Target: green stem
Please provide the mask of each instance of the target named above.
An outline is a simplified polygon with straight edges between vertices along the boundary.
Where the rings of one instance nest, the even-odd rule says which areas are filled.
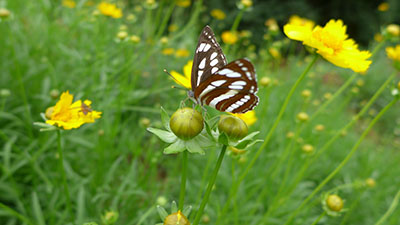
[[[354,154],[358,148],[361,143],[369,132],[370,130],[375,124],[383,115],[388,109],[396,103],[398,99],[394,98],[391,102],[384,107],[374,119],[370,122],[368,126],[364,131],[361,136],[348,154],[338,166],[319,184],[314,190],[300,205],[291,215],[288,220],[285,224],[289,224],[294,218],[303,208],[328,182],[343,168]]]
[[[384,223],[387,219],[393,212],[396,208],[400,199],[400,189],[395,196],[389,208],[386,212],[375,224],[376,225],[380,225]]]
[[[322,213],[321,214],[311,225],[315,225],[326,215],[326,211],[322,211],[324,212]]]
[[[62,181],[64,190],[65,198],[67,206],[67,212],[70,212],[71,208],[71,204],[68,186],[67,184],[65,171],[64,169],[64,165],[63,160],[64,162],[63,151],[61,145],[61,131],[59,130],[57,130],[57,140],[58,144],[59,162],[59,169],[62,176]]]
[[[34,225],[28,218],[23,215],[19,213],[13,209],[7,206],[0,202],[0,208],[1,208],[9,214],[17,218],[21,221],[25,223],[30,225]]]
[[[186,187],[187,173],[187,165],[188,155],[187,151],[184,151],[182,157],[182,168],[181,181],[181,185],[180,192],[178,209],[182,211],[183,210],[185,194]]]
[[[235,18],[234,22],[231,28],[230,32],[234,33],[236,32],[239,25],[241,19],[244,13],[244,9],[241,9],[238,14]],[[227,45],[225,50],[226,54],[227,55],[228,55],[231,45]]]
[[[219,170],[222,163],[223,158],[224,158],[227,146],[225,145],[224,144],[221,150],[221,151],[214,169],[209,181],[208,186],[200,206],[195,218],[193,225],[198,225],[201,217],[203,213],[204,209],[208,202],[208,200],[212,190],[212,188],[216,180],[218,173]]]
[[[155,36],[156,41],[158,39],[159,39],[164,32],[166,28],[166,26],[168,22],[171,17],[173,11],[175,7],[175,1],[172,2],[174,3],[171,3],[166,14],[163,19],[159,27],[156,35]]]

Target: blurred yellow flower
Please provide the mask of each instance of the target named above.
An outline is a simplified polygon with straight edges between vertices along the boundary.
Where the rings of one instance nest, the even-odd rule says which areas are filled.
[[[289,19],[288,25],[289,24],[295,26],[302,26],[306,28],[313,29],[315,25],[314,21],[304,18],[300,17],[297,15],[292,15]]]
[[[179,27],[175,24],[171,24],[168,28],[168,29],[169,32],[173,32],[177,30],[178,28]]]
[[[279,30],[279,27],[277,22],[274,18],[270,18],[265,21],[265,26],[268,27],[269,30],[274,32]]]
[[[257,120],[256,114],[254,110],[250,111],[249,111],[245,113],[240,114],[236,114],[230,113],[230,114],[243,120],[247,125],[248,126],[250,126],[256,122]]]
[[[105,2],[101,2],[97,7],[100,12],[101,13],[106,16],[107,16],[118,19],[119,18],[121,18],[123,14],[122,15],[122,10],[119,8],[114,4]]]
[[[222,10],[218,9],[213,9],[211,12],[211,16],[218,20],[222,20],[226,18],[226,15]]]
[[[251,7],[253,4],[252,0],[241,0],[241,4],[246,7]]]
[[[182,49],[177,49],[175,53],[175,56],[178,57],[188,57],[190,53],[187,49],[181,48]]]
[[[191,0],[177,0],[176,2],[177,6],[185,8],[190,6],[191,4]]]
[[[75,8],[76,6],[76,2],[73,0],[63,0],[62,3],[63,6],[69,8]]]
[[[387,33],[388,33],[393,36],[397,36],[396,37],[400,35],[400,26],[396,24],[389,24],[386,28]]]
[[[11,14],[9,10],[5,8],[0,8],[0,19],[3,18],[5,19],[9,17]]]
[[[128,33],[125,31],[119,31],[117,34],[117,38],[121,40],[123,40],[127,38],[128,37]]]
[[[139,43],[141,39],[140,38],[140,37],[136,35],[132,35],[129,40],[134,43]]]
[[[171,55],[175,53],[175,50],[172,48],[166,48],[162,50],[162,54],[165,55]]]
[[[395,47],[388,47],[387,46],[386,51],[388,58],[392,59],[393,61],[400,62],[400,45],[396,45]]]
[[[167,44],[169,40],[168,37],[164,37],[166,36],[162,37],[161,36],[160,42],[163,44]]]
[[[389,8],[389,4],[386,2],[384,2],[378,5],[378,10],[382,12],[387,11]]]
[[[378,33],[377,32],[374,36],[374,40],[377,42],[382,42],[383,41],[383,37],[382,34]]]
[[[172,72],[171,70],[171,74],[175,81],[177,83],[188,89],[191,89],[191,74],[193,63],[193,61],[191,60],[187,62],[187,63],[183,68],[184,75],[181,74],[173,70]]]
[[[302,26],[295,26],[287,23],[284,27],[284,32],[289,38],[294,40],[303,41],[303,44],[317,49],[317,53],[319,54],[327,60],[337,66],[344,68],[349,68],[356,72],[365,72],[369,67],[372,61],[367,60],[372,54],[368,51],[360,51],[354,40],[348,39],[348,35],[346,33],[346,27],[341,20],[330,20],[324,27],[316,26],[313,30]]]
[[[82,125],[86,123],[93,123],[97,119],[101,117],[101,112],[95,111],[90,108],[91,101],[87,100],[83,101],[79,100],[73,103],[73,96],[67,91],[61,94],[60,100],[56,103],[52,110],[46,110],[46,114],[50,119],[46,121],[47,124],[54,125],[61,127],[66,130],[69,130],[74,128],[78,128]]]
[[[276,59],[278,59],[282,56],[281,55],[278,49],[274,47],[270,47],[268,50],[272,57]]]
[[[224,31],[221,36],[224,43],[232,45],[231,44],[237,43],[236,42],[238,41],[238,37],[237,34],[230,31]]]

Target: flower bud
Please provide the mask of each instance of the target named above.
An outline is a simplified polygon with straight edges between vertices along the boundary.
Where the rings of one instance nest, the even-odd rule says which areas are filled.
[[[301,112],[297,114],[297,119],[302,122],[304,122],[308,120],[309,118],[308,114],[304,112]]]
[[[260,84],[265,87],[266,87],[271,83],[271,79],[268,77],[262,77],[260,81]]]
[[[123,40],[128,37],[128,33],[125,31],[119,31],[117,34],[117,38],[121,40]]]
[[[1,18],[5,19],[9,17],[11,13],[10,12],[9,10],[4,8],[0,8],[0,20]]]
[[[165,206],[166,205],[168,200],[167,199],[165,196],[160,196],[156,199],[156,203],[161,206]]]
[[[287,133],[286,136],[286,137],[290,139],[294,137],[295,133],[294,135],[294,132],[291,131]]]
[[[210,221],[210,217],[206,214],[204,214],[201,219],[202,222],[205,223],[209,223]]]
[[[391,35],[396,37],[400,35],[400,26],[396,24],[389,24],[386,28],[387,33],[389,33]]]
[[[50,120],[54,110],[54,107],[50,107],[46,109],[45,114],[46,119],[49,119]]]
[[[189,220],[185,217],[185,215],[180,212],[182,211],[178,211],[178,212],[168,215],[165,219],[163,225],[190,225],[190,224]]]
[[[326,199],[326,203],[329,209],[336,212],[340,212],[343,208],[343,201],[339,196],[335,194],[330,194]]]
[[[332,95],[332,94],[328,92],[324,94],[323,97],[327,100],[331,99]]]
[[[302,91],[301,94],[304,98],[309,98],[310,97],[312,93],[309,89],[306,89]]]
[[[324,130],[325,128],[325,126],[321,124],[317,124],[314,128],[316,131],[320,132]]]
[[[57,89],[53,89],[50,91],[50,95],[52,99],[58,99],[60,94],[60,91]]]
[[[109,225],[113,224],[117,221],[119,216],[118,212],[114,211],[106,211],[104,215],[101,216],[101,219],[104,224]]]
[[[222,115],[220,119],[218,124],[218,128],[220,132],[224,132],[230,139],[234,140],[238,140],[246,136],[248,132],[248,128],[245,122],[239,118],[234,116],[226,115]]]
[[[140,37],[136,35],[132,35],[130,38],[130,41],[133,43],[139,43],[141,39],[140,38]]]
[[[144,117],[139,119],[139,123],[141,126],[146,128],[150,126],[151,122],[149,118]]]
[[[375,187],[376,183],[376,181],[372,178],[367,178],[366,181],[365,180],[367,186],[373,188],[371,187]]]
[[[197,111],[191,108],[181,108],[183,109],[178,109],[172,116],[170,120],[170,127],[172,131],[175,135],[181,139],[186,140],[192,139],[196,136],[202,131],[204,126],[203,119],[202,115]]]
[[[302,151],[306,153],[310,153],[314,151],[314,147],[313,146],[309,144],[306,144],[302,146]]]

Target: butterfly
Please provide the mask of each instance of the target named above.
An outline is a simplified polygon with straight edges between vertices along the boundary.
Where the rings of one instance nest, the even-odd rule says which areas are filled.
[[[254,109],[260,100],[256,94],[258,90],[256,74],[254,67],[250,61],[244,58],[233,61],[228,64],[225,56],[219,44],[218,43],[212,30],[209,26],[205,26],[201,32],[194,56],[193,65],[191,73],[191,90],[188,91],[188,96],[194,100],[197,104],[210,106],[220,111],[235,113],[244,113]]]

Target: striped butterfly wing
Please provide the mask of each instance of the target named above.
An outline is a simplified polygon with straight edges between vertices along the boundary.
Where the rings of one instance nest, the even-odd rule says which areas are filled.
[[[195,92],[196,88],[204,81],[208,79],[214,73],[227,64],[226,58],[222,51],[222,50],[216,39],[212,30],[209,26],[205,26],[202,31],[199,38],[194,57],[192,70],[191,75],[191,81],[192,91]]]
[[[259,99],[256,95],[258,90],[255,70],[251,62],[246,59],[240,59],[232,62],[219,69],[205,80],[201,82],[194,92],[194,96],[197,101],[202,104],[208,105],[215,108],[220,111],[235,113],[244,113],[253,109],[258,104]]]

